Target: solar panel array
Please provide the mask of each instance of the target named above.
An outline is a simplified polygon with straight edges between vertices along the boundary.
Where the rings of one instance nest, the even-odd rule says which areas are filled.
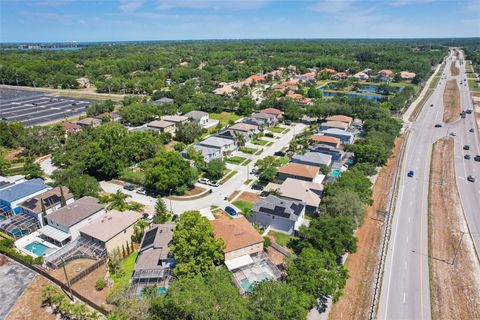
[[[153,244],[157,233],[157,229],[159,228],[154,228],[146,232],[144,239],[141,246],[140,251]]]
[[[88,99],[79,99],[53,96],[43,93],[12,89],[2,89],[0,92],[0,120],[5,121],[19,121],[23,122],[25,126],[39,125],[58,121],[67,117],[78,116],[84,114],[92,101]]]

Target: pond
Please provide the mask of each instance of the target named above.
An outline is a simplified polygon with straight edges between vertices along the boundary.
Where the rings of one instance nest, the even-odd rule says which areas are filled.
[[[383,101],[387,99],[387,97],[379,95],[373,94],[364,93],[344,92],[326,91],[322,88],[317,88],[322,92],[323,96],[327,97],[331,97],[339,95],[341,96],[345,96],[349,98],[361,98],[376,101],[378,102]]]

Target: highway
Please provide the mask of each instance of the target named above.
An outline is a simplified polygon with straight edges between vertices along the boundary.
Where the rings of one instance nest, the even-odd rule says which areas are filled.
[[[377,316],[378,319],[431,319],[428,262],[428,187],[432,144],[437,140],[454,132],[457,181],[468,224],[472,232],[477,232],[475,241],[478,249],[480,237],[476,230],[480,230],[480,186],[480,182],[467,182],[466,177],[471,174],[480,179],[480,162],[474,162],[473,156],[479,153],[478,130],[474,124],[474,114],[467,114],[466,119],[461,119],[447,125],[442,122],[443,112],[443,95],[446,83],[446,79],[441,79],[434,91],[426,102],[416,121],[404,125],[411,130],[405,146],[405,152],[400,171],[398,194],[391,227],[391,232],[386,257]],[[443,73],[447,79],[464,79],[464,65],[460,65],[451,52]],[[462,109],[472,106],[468,87],[462,84],[460,88]],[[470,144],[471,160],[463,160],[463,144]],[[451,76],[450,63],[456,63],[461,70],[460,75],[456,77]],[[411,178],[406,175],[411,169],[415,172]],[[435,124],[442,124],[442,128],[435,128]],[[476,128],[474,133],[469,132],[469,128]]]

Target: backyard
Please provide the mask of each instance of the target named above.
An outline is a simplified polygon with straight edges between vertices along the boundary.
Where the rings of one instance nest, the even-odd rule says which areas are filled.
[[[243,200],[238,200],[232,203],[234,205],[241,210],[244,215],[247,216],[247,217],[251,215],[253,204],[250,202]]]
[[[114,274],[110,274],[111,277],[114,282],[114,287],[119,286],[127,286],[129,282],[133,272],[137,255],[138,255],[138,252],[134,252],[122,261],[119,267],[117,272]]]
[[[211,113],[209,114],[209,118],[213,120],[219,120],[223,127],[227,125],[232,121],[234,122],[240,119],[242,117],[232,113],[227,112],[224,112],[220,113]]]
[[[270,230],[272,231],[269,231],[268,235],[275,240],[275,242],[284,247],[287,247],[287,245],[291,238],[292,239],[295,237],[286,234],[274,231]]]

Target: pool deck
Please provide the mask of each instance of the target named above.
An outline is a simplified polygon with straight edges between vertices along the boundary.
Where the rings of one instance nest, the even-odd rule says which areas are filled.
[[[25,247],[34,242],[37,242],[45,246],[46,246],[50,249],[54,249],[46,255],[44,255],[44,257],[54,253],[56,251],[60,248],[51,243],[40,238],[39,235],[38,231],[36,231],[26,236],[15,241],[15,247],[23,253],[31,256],[35,258],[39,256],[30,251],[25,248]]]

